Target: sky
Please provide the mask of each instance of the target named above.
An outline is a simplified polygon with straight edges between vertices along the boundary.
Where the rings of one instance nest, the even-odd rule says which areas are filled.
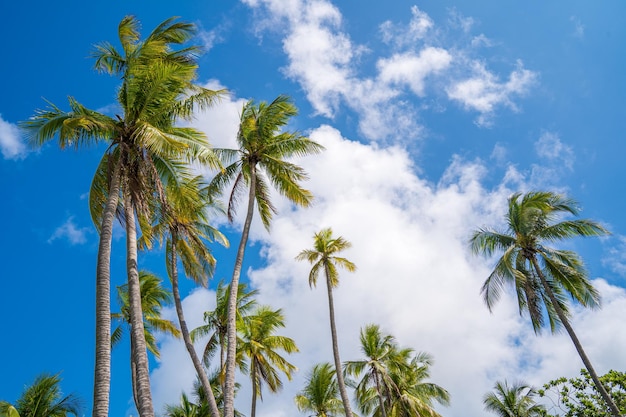
[[[116,42],[117,23],[126,15],[136,15],[144,34],[172,15],[197,24],[199,31],[194,43],[205,47],[199,62],[198,84],[230,90],[230,95],[190,123],[206,132],[215,147],[234,147],[239,112],[247,100],[270,101],[280,94],[289,94],[300,111],[289,126],[325,146],[324,153],[296,160],[311,177],[304,185],[316,195],[313,207],[299,210],[274,193],[278,211],[269,234],[255,218],[242,278],[259,291],[259,301],[284,310],[287,326],[282,333],[295,339],[301,351],[290,358],[299,370],[279,395],[265,394],[258,416],[298,416],[293,399],[314,363],[332,360],[325,287],[308,288],[308,264],[293,259],[302,250],[312,246],[314,233],[328,226],[353,244],[344,254],[359,267],[355,273],[342,272],[340,286],[334,291],[341,360],[361,359],[358,336],[362,326],[376,322],[402,346],[432,354],[431,381],[449,390],[452,405],[436,409],[448,417],[483,417],[482,397],[499,380],[523,380],[537,387],[553,378],[577,376],[582,364],[566,334],[534,334],[528,316],[520,316],[511,293],[507,292],[490,314],[479,291],[495,261],[472,256],[466,243],[472,231],[483,226],[502,227],[507,198],[516,191],[549,190],[567,194],[580,203],[582,217],[595,219],[611,230],[612,236],[563,243],[564,247],[580,253],[603,300],[602,310],[573,309],[572,323],[598,372],[626,369],[626,233],[623,156],[626,115],[625,3],[619,1],[591,2],[392,1],[258,0],[199,2],[183,1],[52,2],[35,1],[0,4],[2,49],[0,111],[1,272],[0,331],[0,400],[13,401],[41,372],[61,373],[63,391],[81,396],[89,416],[93,380],[95,265],[98,238],[89,216],[87,195],[103,146],[60,151],[54,141],[38,149],[31,148],[17,125],[51,102],[66,110],[68,95],[90,108],[113,113],[118,80],[93,70],[92,48],[102,41]],[[157,412],[190,389],[195,374],[181,342],[166,336],[159,337],[161,359],[151,361],[151,383]],[[232,226],[218,218],[215,223],[231,238],[232,248],[212,247],[219,264],[208,289],[195,288],[188,280],[183,283],[185,313],[191,328],[201,325],[203,312],[213,308],[216,282],[230,277],[241,224],[239,217]],[[111,416],[132,416],[127,340],[113,350]],[[118,227],[113,245],[113,286],[124,284],[124,237]],[[139,265],[165,277],[164,252],[141,253]],[[246,414],[249,409],[250,389],[244,379],[236,404]],[[163,314],[175,320],[171,306]]]

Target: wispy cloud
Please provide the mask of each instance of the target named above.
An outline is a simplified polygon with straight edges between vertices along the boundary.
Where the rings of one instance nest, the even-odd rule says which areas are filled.
[[[471,18],[465,17],[453,9],[446,24],[460,33],[467,39],[466,46],[459,46],[456,41],[451,41],[429,15],[414,5],[411,9],[411,17],[408,22],[386,21],[379,26],[381,40],[391,46],[381,54],[353,41],[349,33],[344,30],[342,14],[336,6],[325,0],[244,0],[259,15],[257,31],[281,28],[284,34],[283,45],[288,61],[284,71],[285,75],[301,85],[317,114],[333,118],[344,105],[358,114],[360,132],[369,140],[392,139],[409,140],[419,138],[423,129],[419,123],[421,110],[429,105],[419,103],[430,96],[442,97],[461,103],[464,109],[478,112],[477,124],[481,126],[492,125],[497,109],[506,108],[518,111],[514,99],[528,93],[536,78],[536,73],[524,68],[520,60],[505,81],[488,69],[484,61],[470,57],[477,45],[490,46],[494,44],[484,35],[472,36],[471,31],[476,22]],[[376,62],[376,71],[368,73],[360,64],[365,57]],[[394,125],[386,124],[392,120],[398,120]]]
[[[585,34],[585,26],[584,26],[579,18],[575,16],[570,16],[570,23],[571,21],[574,26],[573,35],[574,36],[581,39],[584,38]]]
[[[547,131],[542,133],[534,145],[535,151],[540,161],[532,165],[530,181],[534,186],[539,187],[552,186],[560,181],[566,175],[572,172],[574,168],[575,156],[573,149],[562,141],[557,133]]]
[[[91,231],[91,229],[87,227],[78,227],[74,222],[74,217],[70,216],[65,222],[55,230],[48,240],[48,244],[61,239],[68,241],[72,245],[84,244],[87,240],[87,236]]]
[[[16,125],[4,120],[0,113],[0,151],[5,159],[21,159],[25,157],[27,153],[27,149],[24,143],[19,129]]]
[[[507,107],[516,112],[517,108],[512,97],[525,95],[537,79],[537,74],[532,71],[525,69],[521,60],[517,62],[516,69],[511,72],[506,81],[501,81],[497,75],[487,69],[483,61],[472,61],[472,75],[468,78],[457,82],[446,90],[449,98],[460,102],[465,109],[476,111],[480,113],[476,121],[477,125],[488,127],[492,125],[495,111],[499,107]]]

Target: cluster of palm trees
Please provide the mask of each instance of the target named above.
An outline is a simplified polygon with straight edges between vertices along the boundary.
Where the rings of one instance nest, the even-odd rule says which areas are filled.
[[[283,324],[282,311],[255,304],[240,279],[250,227],[256,211],[268,230],[276,210],[270,198],[271,186],[297,206],[308,207],[314,196],[299,184],[308,177],[304,169],[291,162],[292,158],[321,152],[323,147],[298,132],[284,129],[298,110],[287,96],[281,95],[270,103],[249,101],[242,107],[237,138],[238,149],[213,149],[202,131],[179,125],[180,120],[190,120],[196,110],[215,105],[226,92],[206,89],[196,84],[198,47],[184,45],[194,35],[194,25],[169,18],[142,40],[137,19],[126,16],[117,27],[121,50],[106,42],[95,47],[95,69],[119,77],[121,83],[117,93],[119,113],[113,116],[90,110],[71,97],[68,112],[52,104],[23,123],[32,143],[39,146],[55,138],[62,148],[102,143],[104,152],[92,182],[88,206],[100,237],[96,270],[96,340],[93,409],[93,417],[109,416],[111,342],[119,339],[120,331],[111,332],[111,318],[127,322],[130,335],[133,392],[140,417],[155,416],[151,395],[147,351],[159,354],[150,331],[167,330],[182,337],[198,376],[200,393],[211,416],[234,417],[235,373],[245,365],[253,386],[252,416],[263,384],[273,391],[281,387],[276,369],[290,378],[295,367],[273,353],[277,348],[289,353],[298,350],[292,340],[274,334]],[[599,306],[599,295],[589,282],[580,258],[572,252],[547,248],[544,243],[575,236],[597,236],[607,233],[599,224],[586,220],[561,220],[561,213],[577,214],[576,204],[557,193],[535,192],[510,197],[506,233],[482,228],[471,237],[472,251],[489,255],[498,250],[505,252],[483,286],[482,293],[490,310],[507,284],[513,285],[521,312],[528,311],[536,332],[547,322],[553,332],[563,326],[571,337],[585,365],[614,416],[620,414],[600,382],[569,323],[567,295],[586,307]],[[381,334],[376,326],[366,326],[361,335],[367,362],[346,362],[346,376],[366,375],[354,388],[361,412],[377,416],[433,415],[431,400],[447,403],[449,395],[438,386],[422,383],[428,376],[429,356],[398,348],[391,336]],[[217,309],[205,316],[207,327],[189,331],[185,320],[179,287],[180,272],[200,285],[206,285],[216,264],[209,243],[228,245],[226,238],[210,224],[213,214],[221,212],[217,197],[228,192],[227,215],[232,222],[239,200],[247,194],[247,208],[230,283],[219,287]],[[307,390],[331,398],[335,389],[332,382],[318,392],[320,381],[336,381],[344,415],[353,416],[338,347],[332,290],[338,283],[338,268],[354,271],[356,265],[336,254],[351,245],[343,237],[333,237],[331,228],[315,233],[313,249],[302,251],[296,258],[313,264],[308,281],[314,287],[322,270],[326,281],[335,370],[324,364],[315,367],[297,405],[310,410]],[[158,284],[138,269],[138,250],[164,244],[165,259],[179,326],[158,321],[158,311],[166,297],[147,295],[148,287]],[[110,262],[115,219],[124,227],[126,238],[127,284],[119,290],[121,313],[112,315]],[[220,366],[212,381],[207,373],[208,362],[219,346]],[[202,358],[195,352],[193,340],[211,334]],[[196,173],[198,163],[216,172],[210,182]],[[339,410],[334,400],[316,415],[332,415]]]

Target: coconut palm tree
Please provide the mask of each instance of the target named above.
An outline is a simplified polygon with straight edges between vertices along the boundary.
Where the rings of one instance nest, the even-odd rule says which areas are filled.
[[[274,310],[269,306],[259,306],[240,329],[241,339],[240,350],[243,356],[249,359],[249,373],[252,383],[252,396],[250,417],[255,417],[257,396],[262,399],[262,387],[264,382],[271,392],[278,392],[283,386],[279,373],[284,373],[290,381],[296,367],[287,361],[278,351],[282,351],[289,354],[299,351],[293,339],[275,334],[278,329],[285,327],[282,309]]]
[[[565,214],[578,215],[578,206],[573,200],[552,192],[530,192],[525,194],[517,193],[508,199],[507,230],[502,232],[487,228],[476,230],[470,240],[472,252],[491,256],[496,250],[504,252],[482,287],[483,298],[490,311],[499,298],[504,285],[512,285],[516,291],[520,314],[528,310],[535,332],[539,332],[547,319],[553,333],[563,326],[566,330],[598,390],[615,417],[620,415],[619,410],[600,381],[569,321],[570,316],[566,295],[586,307],[595,308],[600,306],[600,297],[590,281],[581,258],[572,251],[554,249],[544,245],[560,240],[581,236],[601,236],[609,233],[598,223],[585,219],[572,219],[564,220],[560,217]]]
[[[230,286],[220,282],[217,287],[216,292],[216,305],[215,310],[204,312],[204,320],[205,324],[191,331],[190,335],[193,342],[194,342],[206,336],[210,336],[203,351],[203,363],[208,367],[215,352],[219,348],[219,359],[220,379],[223,385],[224,379],[224,371],[226,347],[227,329],[227,315],[228,299],[230,292]],[[237,294],[237,309],[236,313],[237,327],[239,329],[243,328],[249,320],[252,310],[258,304],[254,297],[258,294],[258,290],[248,290],[248,285],[240,282]],[[237,362],[241,370],[245,365],[239,358]],[[240,337],[237,342],[240,343]]]
[[[307,377],[306,384],[303,390],[299,392],[295,398],[295,403],[300,412],[312,412],[315,417],[332,417],[345,414],[345,412],[342,401],[339,397],[339,389],[336,377],[336,371],[330,363],[322,363],[314,366],[312,370]]]
[[[309,284],[311,288],[315,286],[321,271],[325,274],[328,300],[333,354],[337,379],[341,396],[344,406],[346,416],[352,417],[352,414],[343,375],[339,353],[337,333],[335,322],[335,317],[333,295],[332,290],[339,285],[339,276],[337,268],[340,267],[352,272],[356,270],[355,264],[345,258],[336,256],[336,254],[351,247],[351,243],[342,237],[333,237],[331,228],[327,228],[322,230],[314,235],[314,249],[303,250],[296,258],[298,260],[306,260],[313,265],[309,275]]]
[[[425,382],[430,376],[430,367],[432,363],[432,358],[429,354],[422,352],[414,354],[412,349],[402,349],[397,351],[393,360],[398,365],[390,367],[391,390],[386,392],[385,404],[387,405],[388,415],[396,417],[410,417],[414,416],[429,417],[442,417],[433,409],[433,402],[437,402],[445,406],[449,405],[449,394],[445,389],[434,383]],[[376,417],[383,416],[375,389],[370,389],[369,394],[362,397],[361,408]]]
[[[212,212],[221,212],[200,176],[191,178],[184,175],[182,181],[178,179],[167,184],[165,191],[166,198],[161,203],[161,216],[157,224],[153,226],[151,236],[165,237],[166,243],[166,266],[172,287],[176,311],[186,349],[191,359],[206,397],[212,415],[219,416],[219,410],[211,388],[210,381],[195,350],[184,315],[179,287],[179,259],[185,274],[198,284],[206,287],[208,278],[212,276],[216,262],[206,243],[216,241],[227,247],[228,242],[224,235],[210,225],[208,216]],[[148,245],[150,243],[142,240],[143,244]]]
[[[483,399],[485,406],[485,410],[492,412],[501,417],[538,417],[544,415],[545,408],[541,404],[536,404],[534,398],[537,394],[535,389],[521,382],[517,382],[510,386],[506,380],[503,382],[497,381],[492,392],[486,394]]]
[[[70,415],[79,416],[82,412],[81,402],[78,397],[72,394],[63,397],[60,387],[61,378],[57,375],[42,374],[36,378],[32,385],[28,386],[14,405],[4,401],[0,401],[0,416],[13,417],[66,417]]]
[[[110,257],[113,221],[116,214],[120,215],[126,227],[127,243],[127,263],[131,325],[137,345],[136,356],[139,411],[142,416],[150,417],[154,415],[150,392],[147,356],[145,346],[137,266],[136,229],[136,215],[143,227],[147,225],[156,195],[162,198],[163,190],[162,181],[177,176],[177,169],[185,162],[193,159],[218,165],[202,133],[192,128],[175,126],[178,119],[191,119],[194,108],[203,108],[213,104],[223,92],[205,89],[194,84],[197,66],[194,58],[199,48],[191,47],[172,49],[184,43],[194,34],[194,25],[169,19],[160,24],[145,40],[141,40],[138,21],[133,17],[125,17],[117,28],[123,52],[119,52],[108,42],[97,46],[94,54],[97,70],[120,76],[122,81],[117,98],[123,114],[113,117],[85,108],[73,98],[69,99],[70,111],[66,112],[51,103],[48,109],[40,110],[29,120],[23,123],[33,144],[41,145],[57,136],[61,147],[80,147],[91,143],[104,141],[109,145],[96,171],[90,194],[90,210],[100,236],[96,274],[96,350],[93,417],[108,417],[110,381]]]
[[[255,202],[264,226],[269,229],[272,217],[276,211],[270,199],[269,183],[273,184],[278,191],[296,205],[307,207],[311,202],[313,197],[311,193],[300,186],[299,182],[307,178],[306,172],[302,168],[287,160],[295,156],[303,156],[320,152],[323,147],[299,133],[281,130],[298,111],[287,96],[281,95],[270,103],[262,102],[257,105],[252,100],[245,104],[241,113],[239,129],[237,136],[239,150],[215,149],[216,153],[224,159],[225,168],[217,173],[212,182],[214,188],[221,191],[233,181],[233,186],[228,203],[228,217],[232,222],[239,195],[248,187],[248,202],[245,220],[233,270],[228,307],[226,371],[224,417],[232,417],[234,408],[234,392],[236,357],[236,297],[251,223],[253,218]]]
[[[141,300],[144,322],[144,331],[147,349],[158,359],[160,354],[154,333],[156,331],[171,335],[175,337],[180,337],[180,332],[174,323],[161,317],[161,311],[162,307],[170,302],[172,297],[170,292],[162,286],[162,282],[159,277],[147,271],[139,271],[139,276],[141,296]],[[130,321],[128,284],[117,287],[118,296],[118,300],[120,307],[120,312],[111,314],[112,319],[117,320],[119,324],[112,333],[111,338],[112,345],[117,344],[121,340],[124,329],[123,324],[129,325]],[[131,377],[133,397],[137,406],[136,367],[134,360],[134,356],[131,354],[130,362],[131,366]],[[131,353],[136,348],[131,332],[130,337]]]
[[[362,360],[345,362],[344,369],[347,374],[358,378],[362,374],[364,374],[357,386],[357,398],[364,396],[370,388],[374,388],[378,397],[379,403],[379,408],[382,417],[387,417],[384,397],[396,389],[390,375],[390,368],[403,366],[403,362],[393,361],[402,355],[398,355],[398,348],[393,336],[383,334],[378,325],[370,324],[361,329],[360,337],[361,349],[366,358]]]

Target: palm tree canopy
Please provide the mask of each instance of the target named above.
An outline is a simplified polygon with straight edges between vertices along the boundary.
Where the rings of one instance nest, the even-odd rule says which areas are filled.
[[[175,337],[180,337],[180,331],[172,321],[161,318],[161,310],[164,305],[171,302],[172,297],[170,291],[161,286],[162,280],[157,276],[147,271],[140,271],[139,276],[141,296],[141,304],[145,322],[144,326],[147,349],[158,358],[159,356],[159,351],[154,333],[156,331],[170,334]],[[128,289],[128,284],[117,287],[120,309],[120,313],[112,313],[112,318],[116,319],[125,323],[130,323],[130,311]],[[111,337],[113,346],[121,340],[123,331],[121,326],[118,326],[112,333]]]
[[[516,382],[510,386],[506,380],[503,382],[497,381],[494,387],[494,391],[489,393],[484,396],[483,401],[485,405],[485,410],[492,412],[501,417],[535,417],[543,415],[544,408],[541,404],[536,404],[534,398],[537,394],[535,389],[521,382]]]
[[[297,132],[283,131],[282,129],[288,122],[291,117],[297,115],[297,109],[288,96],[280,95],[270,103],[262,102],[257,105],[253,100],[244,105],[240,119],[240,127],[237,136],[239,150],[223,149],[215,149],[216,153],[224,160],[225,168],[216,174],[211,185],[222,192],[228,183],[234,183],[228,202],[228,217],[232,222],[237,204],[244,190],[251,185],[252,173],[254,171],[255,198],[260,216],[265,227],[269,229],[272,217],[276,210],[270,199],[269,182],[284,196],[297,205],[307,207],[313,199],[313,195],[298,184],[309,177],[302,168],[288,161],[289,158],[319,153],[323,150],[322,146]]]
[[[42,374],[36,378],[32,385],[25,388],[25,389],[14,405],[0,400],[0,415],[8,417],[66,417],[70,415],[79,416],[82,412],[82,403],[80,399],[74,395],[63,396],[60,387],[61,378],[57,375]]]
[[[344,414],[344,410],[342,401],[339,397],[339,390],[334,367],[329,363],[322,363],[314,366],[312,370],[307,377],[305,387],[298,394],[295,398],[296,405],[301,412],[313,412],[316,417],[331,417]]]
[[[568,314],[567,295],[584,306],[594,308],[600,306],[600,295],[591,284],[581,258],[573,251],[553,249],[547,245],[561,240],[581,236],[601,236],[609,233],[604,227],[593,221],[585,219],[564,219],[563,215],[578,215],[578,205],[572,200],[562,195],[550,192],[530,192],[525,194],[517,193],[511,196],[508,201],[508,212],[506,216],[507,229],[503,232],[488,228],[482,228],[474,232],[470,240],[471,249],[474,253],[490,256],[496,252],[503,252],[494,269],[485,282],[481,290],[485,302],[490,310],[498,300],[505,285],[512,285],[516,291],[520,313],[528,311],[536,333],[543,327],[547,320],[553,332],[560,328],[561,321],[555,312],[555,307],[543,288],[532,262],[537,262],[551,290],[564,313]]]
[[[281,355],[280,351],[290,354],[299,351],[293,339],[275,334],[278,329],[285,327],[285,320],[281,309],[274,310],[269,306],[259,306],[239,330],[241,335],[241,345],[237,348],[250,362],[249,368],[251,373],[250,377],[254,380],[259,394],[261,394],[262,382],[266,383],[270,391],[275,392],[279,391],[283,385],[278,372],[284,373],[290,381],[292,374],[297,368],[287,361],[285,357]]]
[[[345,258],[336,256],[335,254],[351,247],[351,243],[342,237],[332,237],[332,228],[326,228],[314,234],[314,249],[302,250],[295,260],[306,260],[313,265],[309,275],[309,285],[312,287],[316,286],[318,277],[321,271],[326,272],[332,288],[338,287],[339,281],[338,266],[351,272],[356,271],[356,265]]]

